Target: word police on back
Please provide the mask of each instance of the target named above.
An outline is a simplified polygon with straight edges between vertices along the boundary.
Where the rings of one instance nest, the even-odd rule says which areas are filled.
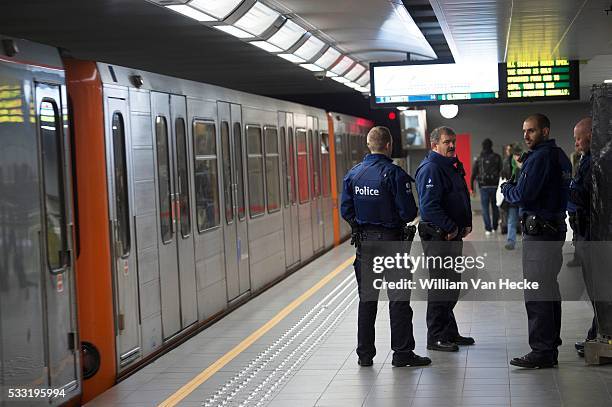
[[[372,196],[379,196],[380,194],[378,189],[371,188],[367,186],[362,187],[356,186],[355,187],[355,194],[359,195]]]

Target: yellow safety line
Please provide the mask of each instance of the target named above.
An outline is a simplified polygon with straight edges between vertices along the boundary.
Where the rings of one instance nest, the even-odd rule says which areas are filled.
[[[159,407],[168,407],[175,406],[198,387],[212,376],[275,326],[305,301],[332,280],[336,276],[354,261],[355,256],[352,256],[324,277],[313,286],[284,308],[271,319],[236,346],[221,357],[211,365],[200,373],[190,381],[157,406]]]

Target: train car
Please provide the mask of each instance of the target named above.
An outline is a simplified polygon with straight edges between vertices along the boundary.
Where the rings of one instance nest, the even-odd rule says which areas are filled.
[[[79,253],[77,257],[79,330],[83,351],[83,401],[89,400],[132,371],[323,252],[347,236],[347,228],[341,228],[337,209],[342,177],[347,168],[365,152],[365,131],[372,125],[367,120],[327,113],[315,108],[124,67],[101,63],[64,59],[73,114]],[[333,147],[338,138],[344,145],[339,149]]]
[[[81,391],[81,373],[77,334],[73,232],[71,150],[64,68],[57,49],[0,35],[3,46],[0,50],[0,171],[1,194],[0,219],[1,224],[0,317],[0,405],[10,405],[27,398],[29,405],[58,405],[77,399]]]
[[[359,163],[368,152],[365,136],[373,124],[368,120],[338,113],[329,113],[328,121],[330,126],[333,130],[334,152],[335,161],[332,175],[335,181],[334,187],[337,191],[338,203],[335,205],[333,213],[333,221],[337,229],[336,233],[339,241],[347,238],[350,233],[350,226],[342,220],[339,211],[339,201],[341,197],[343,185],[343,177],[352,167]]]

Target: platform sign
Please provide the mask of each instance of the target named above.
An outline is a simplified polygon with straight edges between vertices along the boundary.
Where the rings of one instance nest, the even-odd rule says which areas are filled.
[[[371,106],[375,108],[384,107],[407,106],[455,103],[491,103],[497,101],[499,97],[499,68],[497,62],[479,63],[433,63],[420,61],[403,62],[383,62],[370,64],[371,72]]]
[[[500,82],[501,98],[509,102],[520,102],[536,100],[563,100],[579,98],[579,72],[578,61],[561,59],[557,60],[522,62],[510,62],[506,64],[500,64]]]

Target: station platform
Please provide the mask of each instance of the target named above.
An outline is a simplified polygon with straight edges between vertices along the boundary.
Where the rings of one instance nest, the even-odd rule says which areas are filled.
[[[323,255],[231,313],[182,345],[161,357],[87,404],[88,407],[115,406],[120,407],[171,406],[258,406],[281,407],[332,406],[339,407],[368,406],[436,407],[459,406],[578,406],[601,407],[612,405],[612,365],[588,366],[574,351],[574,342],[583,339],[594,315],[588,301],[563,302],[562,344],[557,369],[525,370],[508,365],[510,358],[529,352],[525,306],[521,301],[494,302],[460,301],[454,310],[461,334],[475,337],[476,344],[452,353],[426,351],[425,301],[412,301],[416,353],[432,358],[432,365],[422,368],[396,368],[391,365],[389,318],[387,302],[380,302],[376,331],[377,354],[372,367],[359,367],[355,355],[358,299],[352,264],[354,248],[345,243]],[[477,228],[470,238],[485,240],[484,231]],[[488,240],[498,241],[502,251],[505,237],[496,234]],[[571,246],[565,245],[564,263],[571,259]],[[520,247],[511,258],[520,267]],[[581,273],[580,268],[567,269],[565,265],[562,273]]]

